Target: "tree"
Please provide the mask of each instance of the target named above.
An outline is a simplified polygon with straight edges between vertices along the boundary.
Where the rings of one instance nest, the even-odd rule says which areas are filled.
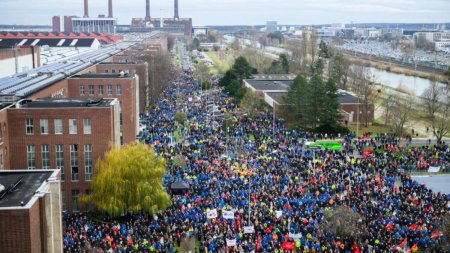
[[[241,81],[244,79],[251,78],[252,74],[253,74],[254,70],[249,64],[246,58],[242,56],[239,56],[239,57],[235,59],[234,66],[233,64],[232,70],[236,75],[239,81]]]
[[[334,207],[326,211],[325,211],[323,219],[320,226],[321,230],[328,231],[332,232],[335,235],[340,237],[344,239],[351,239],[358,240],[365,232],[363,218],[359,213],[353,211],[353,210],[343,206],[338,207]]]
[[[308,35],[309,33],[307,29],[305,28],[303,28],[302,33],[301,52],[302,56],[301,57],[302,61],[301,66],[301,70],[304,72],[306,72],[306,66],[308,63],[308,50],[309,40]]]
[[[286,54],[280,54],[279,56],[279,60],[281,64],[282,69],[284,74],[288,74],[289,72],[289,62],[288,58]]]
[[[200,47],[200,40],[198,38],[194,38],[190,46],[190,49],[193,50],[198,50]]]
[[[263,94],[261,93],[253,92],[249,90],[248,89],[240,104],[240,107],[249,115],[253,117],[255,115],[263,111],[265,107],[265,103]]]
[[[179,123],[177,124],[183,125],[185,124],[187,115],[185,114],[187,113],[181,112],[176,112],[174,116],[174,119]]]
[[[436,138],[438,143],[441,143],[443,137],[449,133],[450,133],[450,101],[448,88],[441,86],[434,80],[433,80],[428,88],[424,92],[422,96],[423,105],[426,111],[427,117],[431,123],[431,127],[433,134]]]
[[[280,61],[274,60],[271,64],[269,68],[268,68],[263,72],[266,74],[281,74],[283,73],[283,69],[281,64]]]
[[[284,38],[283,34],[281,32],[277,31],[270,33],[266,36],[272,40],[276,40],[277,42],[281,44],[283,42]]]
[[[234,50],[239,50],[240,48],[240,44],[238,39],[236,37],[233,42],[230,44],[230,48]]]
[[[287,94],[284,99],[284,102],[288,108],[286,116],[290,121],[296,124],[301,128],[305,130],[313,131],[317,130],[320,125],[327,125],[331,126],[336,125],[340,117],[338,99],[337,88],[333,80],[323,81],[319,75],[315,74],[308,80],[302,76],[297,76],[294,80],[293,84],[290,86]]]
[[[201,62],[200,63],[196,65],[195,73],[196,77],[200,80],[201,83],[206,82],[210,82],[211,80],[210,74],[210,70],[208,66],[205,63]]]
[[[342,53],[338,52],[331,57],[328,67],[328,74],[330,78],[334,79],[338,86],[342,89],[346,89],[348,78],[351,69],[350,66],[350,62],[345,58],[344,57]]]
[[[120,149],[114,149],[107,152],[102,160],[97,163],[97,171],[94,177],[91,186],[93,192],[89,195],[83,196],[82,200],[92,204],[97,207],[100,211],[105,212],[112,216],[119,216],[131,212],[137,213],[139,212],[154,213],[159,210],[163,210],[171,205],[170,197],[164,188],[163,183],[163,179],[166,169],[166,164],[163,158],[157,156],[151,148],[144,144],[140,143],[132,143]]]
[[[317,34],[315,29],[312,29],[311,32],[309,42],[309,53],[311,57],[311,62],[315,62],[317,54]]]
[[[332,55],[331,52],[328,47],[326,43],[322,40],[321,40],[319,44],[319,52],[318,56],[321,58],[325,59],[329,59]]]
[[[391,111],[389,115],[389,121],[391,128],[392,131],[397,137],[402,138],[404,134],[406,125],[410,120],[411,113],[412,109],[412,102],[404,99],[398,98],[396,100],[392,101],[392,106]]]
[[[377,94],[375,91],[375,84],[370,78],[367,68],[358,65],[354,67],[353,78],[353,83],[352,88],[358,96],[360,98],[360,102],[362,106],[362,115],[364,119],[364,126],[368,127],[369,121],[369,114],[372,110],[369,109],[373,104],[373,102]]]
[[[240,103],[241,99],[245,96],[246,90],[246,88],[242,86],[240,82],[237,80],[232,80],[230,84],[226,86],[225,85],[224,92],[225,92],[234,97],[237,103]]]
[[[444,72],[444,75],[446,75],[448,79],[448,83],[450,83],[450,66],[449,66],[447,71]]]

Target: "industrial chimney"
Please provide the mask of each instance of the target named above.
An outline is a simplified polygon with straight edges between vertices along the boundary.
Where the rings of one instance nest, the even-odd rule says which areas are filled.
[[[108,16],[109,18],[113,18],[113,7],[112,0],[108,0]]]
[[[174,0],[174,19],[177,20],[179,19],[178,6],[178,0]]]
[[[151,20],[150,13],[150,0],[146,0],[146,15],[145,19],[146,21],[150,21]]]
[[[84,0],[84,16],[85,18],[89,17],[88,2],[88,0]]]

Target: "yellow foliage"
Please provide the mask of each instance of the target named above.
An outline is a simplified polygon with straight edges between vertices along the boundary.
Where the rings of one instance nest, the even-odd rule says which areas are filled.
[[[83,196],[82,200],[96,206],[99,210],[107,213],[113,216],[123,215],[127,212],[138,212],[143,211],[149,213],[153,213],[160,209],[165,209],[171,205],[170,197],[164,188],[163,183],[163,178],[166,171],[166,164],[162,157],[156,156],[153,150],[146,145],[141,143],[133,143],[119,149],[113,149],[106,153],[103,159],[98,162],[97,169],[92,182],[92,194],[87,196]]]

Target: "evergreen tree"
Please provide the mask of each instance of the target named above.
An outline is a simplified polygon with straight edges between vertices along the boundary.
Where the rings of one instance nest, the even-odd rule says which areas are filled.
[[[281,63],[282,68],[284,73],[287,74],[289,73],[289,62],[286,54],[280,54],[279,59],[279,60]]]

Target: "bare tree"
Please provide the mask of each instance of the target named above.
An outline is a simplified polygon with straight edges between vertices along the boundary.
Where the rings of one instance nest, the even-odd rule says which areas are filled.
[[[322,230],[326,230],[330,231],[334,234],[345,239],[360,239],[364,232],[364,225],[363,218],[360,214],[356,212],[343,206],[334,207],[325,212],[323,220],[320,226]]]
[[[450,106],[449,89],[445,87],[441,86],[434,80],[433,80],[428,88],[424,92],[422,97],[423,105],[426,111],[428,120],[431,122],[431,127],[433,134],[436,138],[438,143],[441,143],[443,137],[450,133]]]
[[[309,48],[311,58],[311,62],[315,62],[315,59],[317,55],[318,49],[317,50],[318,40],[316,31],[314,28],[311,30]]]
[[[412,111],[412,103],[410,99],[397,98],[396,100],[392,101],[392,106],[391,111],[389,117],[389,122],[392,130],[394,134],[400,138],[402,138],[405,132],[405,128],[408,123],[410,120],[411,115]]]
[[[262,93],[258,93],[247,90],[247,91],[244,97],[241,102],[240,106],[248,115],[253,116],[264,111],[265,105],[264,97]]]
[[[352,79],[353,81],[352,88],[356,93],[360,99],[360,102],[362,106],[362,114],[364,126],[368,126],[369,122],[370,114],[372,110],[370,110],[373,105],[373,101],[378,94],[375,89],[375,83],[371,78],[367,68],[360,66],[355,66],[353,70],[353,75]]]
[[[309,40],[308,35],[309,33],[307,29],[303,27],[302,34],[301,51],[302,55],[301,57],[302,61],[301,66],[301,71],[305,71],[306,70],[306,66],[308,62],[308,48]]]

